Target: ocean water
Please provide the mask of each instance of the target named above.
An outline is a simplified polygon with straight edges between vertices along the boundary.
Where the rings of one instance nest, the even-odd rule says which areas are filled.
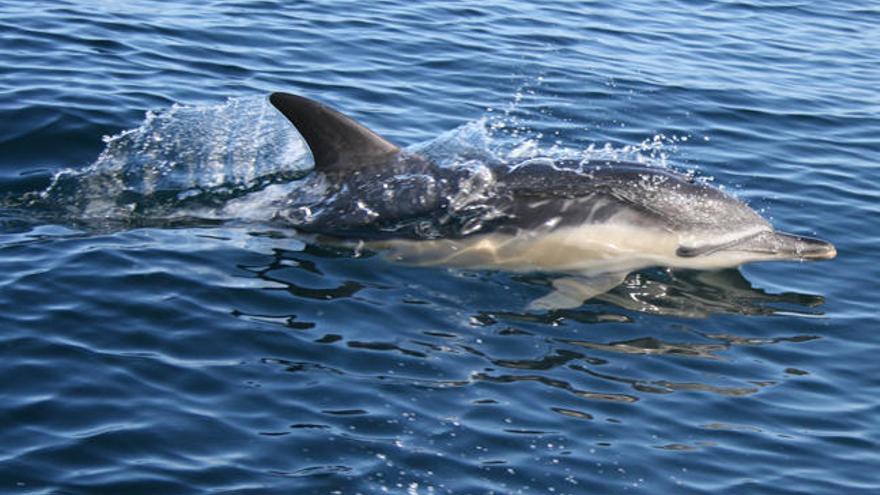
[[[877,282],[880,278],[880,7],[875,1],[764,1],[496,2],[56,1],[43,4],[6,0],[0,8],[0,488],[8,494],[413,494],[750,493],[783,494],[880,493],[880,347]],[[292,194],[321,196],[321,187],[302,187],[310,156],[296,132],[265,102],[269,92],[281,90],[314,97],[346,112],[396,143],[454,158],[582,156],[636,160],[694,175],[745,200],[781,230],[829,239],[840,256],[830,262],[757,264],[715,273],[648,269],[629,276],[624,284],[574,310],[526,311],[528,302],[546,293],[550,275],[407,266],[388,262],[378,253],[321,244],[269,220],[273,199]]]

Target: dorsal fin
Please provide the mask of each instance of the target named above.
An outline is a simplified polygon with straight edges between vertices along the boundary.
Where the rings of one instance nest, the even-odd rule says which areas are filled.
[[[304,138],[312,153],[315,163],[315,169],[324,172],[354,169],[383,162],[399,152],[399,148],[350,118],[337,111],[318,102],[300,96],[279,92],[271,94],[269,100],[296,128]]]

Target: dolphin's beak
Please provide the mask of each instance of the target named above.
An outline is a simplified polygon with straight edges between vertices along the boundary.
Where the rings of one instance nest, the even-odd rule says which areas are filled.
[[[819,239],[779,232],[766,231],[736,244],[732,249],[749,252],[764,253],[778,259],[805,260],[824,260],[833,259],[837,253],[836,249],[831,243]]]
[[[705,256],[720,253],[734,253],[747,254],[752,261],[767,260],[824,260],[836,257],[836,249],[831,243],[818,239],[767,230],[744,238],[721,244],[692,247],[680,246],[675,254],[682,257],[690,257]]]

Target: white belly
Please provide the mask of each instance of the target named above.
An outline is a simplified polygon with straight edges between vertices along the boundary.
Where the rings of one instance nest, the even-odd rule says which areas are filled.
[[[544,271],[580,273],[596,273],[630,271],[650,266],[673,264],[678,243],[677,235],[668,232],[625,225],[602,224],[557,229],[550,232],[522,232],[518,235],[490,234],[477,235],[460,239],[414,240],[396,240],[371,243],[372,247],[389,250],[388,258],[395,261],[420,265],[434,265],[478,269],[497,269],[516,272]]]

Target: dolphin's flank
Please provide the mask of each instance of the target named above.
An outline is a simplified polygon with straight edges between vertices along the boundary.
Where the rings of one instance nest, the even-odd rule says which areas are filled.
[[[756,261],[832,259],[837,255],[834,246],[826,241],[779,232],[749,206],[715,188],[670,171],[628,162],[531,160],[515,164],[489,164],[481,169],[441,167],[426,157],[403,150],[340,112],[312,100],[287,93],[273,93],[269,100],[301,133],[313,155],[316,173],[327,183],[327,195],[315,204],[292,204],[281,216],[300,230],[346,239],[366,241],[375,248],[386,250],[391,259],[411,263],[520,272],[539,271],[563,275],[553,281],[554,292],[533,302],[530,307],[545,309],[574,307],[618,285],[629,272],[652,266],[698,269],[722,269]]]

